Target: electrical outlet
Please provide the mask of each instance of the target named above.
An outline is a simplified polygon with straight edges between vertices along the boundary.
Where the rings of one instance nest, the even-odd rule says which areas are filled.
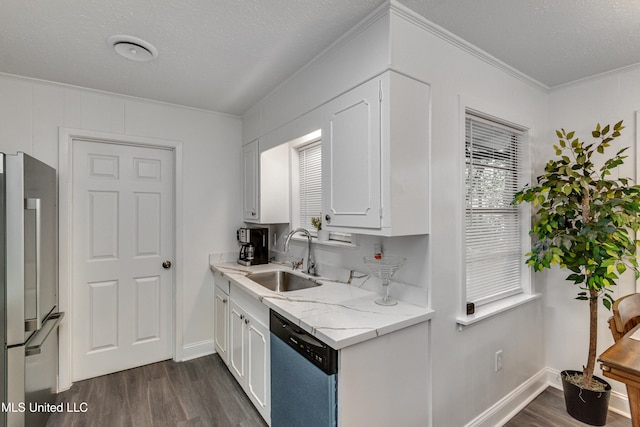
[[[503,352],[504,351],[500,350],[495,353],[495,372],[502,370],[503,366]]]

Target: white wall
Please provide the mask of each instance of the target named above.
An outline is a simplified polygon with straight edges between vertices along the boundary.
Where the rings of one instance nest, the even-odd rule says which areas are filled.
[[[183,299],[182,314],[184,358],[213,352],[213,277],[208,265],[208,253],[236,251],[234,230],[240,225],[241,203],[239,179],[241,131],[241,120],[236,117],[56,84],[4,75],[0,75],[0,151],[8,153],[22,151],[58,168],[58,128],[63,127],[179,141],[183,144],[183,224],[178,224],[183,230],[184,253],[176,255],[176,261],[183,263]]]
[[[436,36],[426,26],[410,24],[404,17],[393,15],[391,28],[393,37],[391,61],[395,68],[430,84],[432,89],[432,199],[431,268],[430,275],[432,305],[437,314],[432,321],[432,374],[434,425],[462,426],[474,419],[542,370],[545,365],[543,325],[544,321],[542,301],[536,300],[460,331],[456,329],[455,317],[460,314],[460,290],[464,286],[462,273],[464,202],[463,141],[460,102],[505,120],[529,127],[531,145],[538,144],[546,134],[547,95],[531,85]],[[495,352],[503,350],[504,369],[498,373],[494,369]]]
[[[524,383],[545,371],[543,300],[538,299],[458,332],[456,321],[462,306],[460,293],[463,286],[461,273],[463,218],[463,136],[461,132],[460,100],[502,118],[530,127],[531,142],[538,145],[546,135],[548,95],[507,70],[500,69],[442,39],[415,21],[421,20],[393,2],[391,10],[365,30],[383,32],[391,43],[378,44],[381,49],[389,49],[385,64],[380,62],[381,55],[374,47],[366,50],[376,57],[372,60],[352,47],[377,42],[385,37],[363,32],[337,55],[327,54],[315,62],[332,69],[332,75],[343,75],[359,62],[371,64],[377,73],[388,67],[431,85],[431,127],[432,233],[428,236],[414,236],[383,239],[360,236],[358,249],[316,249],[318,260],[364,271],[362,256],[371,252],[375,241],[382,241],[386,252],[409,257],[406,266],[397,273],[396,280],[421,288],[431,295],[430,304],[436,313],[431,325],[430,360],[424,360],[424,369],[431,377],[432,399],[425,405],[432,405],[432,426],[463,426],[490,410]],[[243,117],[243,128],[250,128],[255,138],[296,118],[304,111],[288,110],[287,103],[296,101],[293,91],[286,83]],[[311,94],[324,94],[313,98],[319,103],[339,94],[331,78],[316,74],[313,62],[295,76],[295,89]],[[494,357],[497,350],[503,350],[504,369],[494,373]],[[504,415],[496,410],[498,418],[488,419],[484,425],[493,425]],[[304,81],[313,86],[305,92],[299,84]],[[294,121],[282,129],[296,128]],[[272,143],[271,132],[265,138]],[[364,76],[366,70],[355,68]]]
[[[638,143],[636,139],[637,125],[635,115],[640,109],[640,68],[636,67],[575,83],[555,90],[550,95],[549,120],[549,130],[544,143],[539,145],[537,173],[543,170],[545,160],[553,155],[552,145],[558,141],[553,130],[563,128],[568,131],[575,130],[578,137],[587,141],[592,141],[591,134],[597,123],[610,124],[623,120],[626,127],[618,141],[617,146],[610,149],[613,154],[616,148],[629,146],[627,163],[620,169],[620,176],[636,178]],[[568,275],[566,271],[556,270],[537,275],[537,280],[545,297],[545,316],[548,320],[546,333],[547,363],[550,368],[559,371],[566,369],[579,369],[585,364],[588,345],[588,304],[574,299],[579,289],[564,280]],[[614,343],[607,325],[607,320],[611,313],[601,306],[599,313],[599,336],[598,355]],[[636,291],[635,280],[631,274],[627,274],[619,282],[614,294],[616,298]],[[624,387],[618,381],[610,381],[614,391],[626,395]],[[628,412],[628,407],[623,405],[621,409]],[[602,377],[601,372],[598,368],[596,374]]]

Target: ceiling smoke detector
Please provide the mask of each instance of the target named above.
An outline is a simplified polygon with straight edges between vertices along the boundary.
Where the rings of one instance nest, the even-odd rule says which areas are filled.
[[[122,35],[114,35],[107,39],[108,44],[120,55],[130,60],[142,62],[146,62],[155,59],[158,55],[158,50],[151,44],[141,39],[132,36]]]

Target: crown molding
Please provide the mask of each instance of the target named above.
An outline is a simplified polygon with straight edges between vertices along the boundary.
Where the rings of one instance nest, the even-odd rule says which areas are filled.
[[[551,89],[550,87],[534,79],[500,60],[485,51],[434,23],[430,21],[421,15],[395,0],[390,0],[389,5],[390,11],[399,17],[408,21],[418,26],[424,30],[438,37],[453,46],[464,51],[469,54],[515,78],[544,93],[550,93]]]

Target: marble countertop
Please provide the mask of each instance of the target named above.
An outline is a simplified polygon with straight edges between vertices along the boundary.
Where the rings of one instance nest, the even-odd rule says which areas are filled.
[[[320,277],[312,278],[322,285],[302,290],[279,293],[267,289],[246,277],[250,273],[284,270],[291,271],[291,268],[281,264],[269,264],[246,267],[233,263],[211,263],[211,269],[217,271],[240,287],[250,295],[293,322],[328,345],[337,350],[429,320],[433,315],[433,310],[401,301],[396,306],[381,306],[373,302],[381,296],[376,293],[361,287],[362,283],[371,277],[353,272],[346,281]],[[296,270],[295,274],[305,275]]]

